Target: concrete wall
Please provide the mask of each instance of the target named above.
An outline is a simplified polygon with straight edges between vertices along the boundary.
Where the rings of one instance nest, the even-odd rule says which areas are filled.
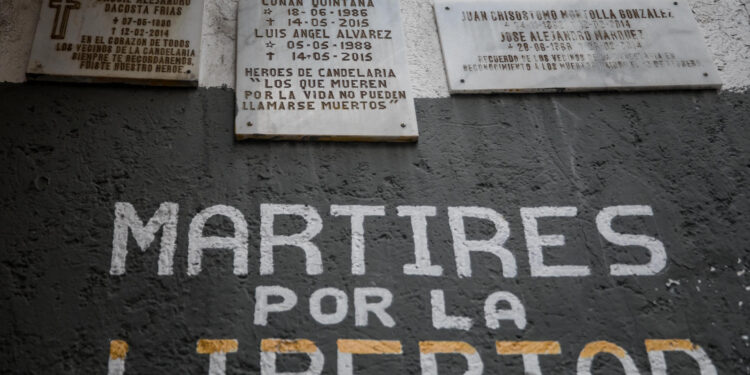
[[[697,19],[703,30],[707,44],[724,83],[724,89],[730,91],[745,91],[750,84],[750,11],[745,0],[689,0]],[[401,0],[402,14],[407,41],[408,57],[412,85],[416,97],[431,98],[448,97],[447,86],[438,36],[434,20],[431,0]],[[237,0],[205,0],[205,7],[202,50],[201,87],[234,87]],[[41,0],[4,0],[0,5],[0,82],[23,82]]]
[[[206,374],[209,357],[195,352],[198,339],[237,339],[239,351],[226,357],[227,374],[259,373],[261,338],[311,339],[325,356],[324,374],[336,373],[337,339],[399,340],[403,355],[355,357],[355,374],[420,373],[419,342],[426,340],[464,341],[476,347],[487,373],[520,374],[525,370],[519,356],[498,356],[494,340],[558,341],[561,354],[540,356],[543,374],[573,374],[586,343],[606,340],[624,348],[641,374],[651,374],[644,339],[683,339],[701,347],[721,374],[750,374],[750,332],[747,324],[750,282],[749,230],[750,131],[746,125],[750,107],[749,94],[702,92],[502,96],[482,96],[416,100],[421,135],[419,144],[348,144],[289,142],[237,142],[233,140],[233,91],[226,89],[179,89],[37,84],[0,84],[0,211],[0,373],[104,373],[110,360],[110,339],[127,341],[126,374]],[[275,247],[275,273],[260,276],[260,206],[267,203],[311,205],[320,214],[324,228],[313,240],[322,254],[322,274],[308,276],[302,250],[287,246]],[[517,276],[507,277],[508,268],[494,254],[472,254],[472,277],[459,277],[447,209],[453,206],[477,206],[495,210],[509,222],[510,235],[505,245],[517,263]],[[173,276],[158,276],[160,233],[144,254],[131,233],[127,240],[128,257],[124,275],[111,275],[117,202],[131,203],[142,220],[148,220],[163,202],[179,203]],[[237,276],[231,251],[205,250],[200,274],[188,276],[189,223],[198,212],[217,204],[236,207],[248,222],[248,275]],[[650,236],[663,244],[667,257],[664,267],[651,276],[611,276],[612,263],[648,263],[649,251],[642,246],[617,246],[603,238],[594,219],[605,206],[647,205],[654,216],[622,217],[615,221],[615,231]],[[575,206],[577,216],[539,220],[539,233],[565,235],[565,245],[544,247],[546,264],[587,266],[592,274],[578,277],[531,276],[530,245],[519,211],[522,207]],[[414,232],[407,217],[397,217],[398,205],[434,205],[437,215],[427,219],[426,239],[434,263],[443,267],[443,277],[404,275],[403,265],[414,262]],[[366,274],[351,274],[351,225],[348,218],[331,216],[331,204],[384,205],[386,215],[365,221]],[[355,326],[352,297],[355,288],[384,287],[393,293],[391,328],[372,315],[367,326]],[[349,296],[349,310],[343,322],[325,327],[310,317],[308,297],[322,287],[338,287]],[[503,319],[500,328],[487,328],[484,316],[485,297],[496,291],[512,292],[525,305],[526,326]],[[289,287],[300,299],[290,312],[272,314],[267,326],[255,323],[256,286]],[[474,320],[471,330],[434,328],[430,290],[444,290],[446,313]],[[665,355],[670,374],[699,374],[695,360],[679,352]],[[594,374],[624,374],[616,355],[600,354],[594,362]],[[466,226],[470,239],[489,239],[497,232],[487,220],[467,219]],[[441,373],[464,373],[467,364],[460,355],[438,357]],[[218,216],[209,221],[206,236],[235,236],[232,223]],[[275,233],[293,234],[306,227],[301,217],[277,218]],[[305,356],[285,356],[279,364],[289,372],[306,368]]]
[[[386,144],[235,141],[233,75],[236,1],[206,1],[202,87],[193,89],[21,82],[40,1],[0,0],[0,81],[0,102],[0,374],[116,374],[124,362],[126,374],[207,374],[211,360],[196,343],[201,339],[234,339],[239,343],[237,352],[225,355],[226,374],[258,374],[261,367],[261,341],[274,338],[312,340],[324,357],[323,374],[337,373],[340,339],[398,340],[402,347],[401,355],[358,355],[354,361],[354,374],[421,374],[421,341],[461,341],[474,346],[487,374],[533,373],[518,355],[498,356],[495,341],[551,341],[560,345],[560,353],[540,356],[541,374],[585,374],[577,366],[593,360],[593,374],[657,374],[664,363],[672,374],[750,374],[750,272],[749,191],[750,169],[748,13],[741,0],[691,1],[728,90],[550,95],[479,95],[446,98],[445,80],[430,1],[402,1],[420,132],[419,144]],[[262,275],[263,238],[269,239],[260,208],[267,204],[308,205],[321,216],[322,230],[311,240],[320,253],[321,272],[309,272],[303,250],[295,246],[273,246],[275,272]],[[485,247],[505,255],[472,252],[470,276],[461,271],[457,221],[449,219],[449,207],[480,207],[508,225],[508,238]],[[152,239],[123,227],[117,208],[130,203],[144,222],[166,201],[178,205],[173,263],[167,276],[159,273],[161,243],[170,244],[169,229],[162,229]],[[199,236],[242,237],[243,231],[226,217],[216,216],[202,230],[189,228],[197,214],[217,204],[247,226],[247,242],[235,246],[249,255],[237,261],[228,249],[205,249],[199,273],[189,254]],[[383,206],[385,215],[364,220],[365,274],[352,274],[352,225],[349,218],[332,215],[332,205]],[[325,287],[338,288],[348,296],[347,313],[341,322],[325,326],[310,315],[310,294]],[[354,296],[359,288],[382,288],[393,294],[390,325],[370,313],[368,324],[357,324]],[[288,312],[272,313],[265,325],[256,321],[259,286],[283,286],[297,295],[300,301]],[[499,328],[486,325],[485,299],[494,292],[511,292],[524,308],[525,323],[501,319]],[[612,231],[639,235],[640,245],[615,244],[595,220],[606,207],[640,206],[641,215],[616,218]],[[415,260],[415,242],[427,244],[433,264],[443,267],[441,276],[409,276],[403,268]],[[551,277],[535,273],[535,253],[542,244],[545,264],[586,267],[587,275]],[[538,233],[565,237],[535,237],[522,208],[559,207],[575,216],[539,218]],[[489,240],[505,230],[486,220],[468,217],[464,223],[469,240]],[[472,320],[471,329],[440,327],[431,291],[443,290],[445,314]],[[401,206],[429,206],[435,209],[423,233],[397,212]],[[613,276],[612,264],[648,264],[663,246],[665,262],[639,275]],[[275,220],[274,233],[292,235],[308,227],[303,218],[288,214]],[[441,374],[463,374],[469,362],[460,355],[440,355],[437,362]],[[680,351],[667,352],[662,362],[645,340],[674,340],[660,347],[685,350],[711,365],[701,372],[695,359]],[[279,371],[300,371],[310,364],[305,355],[279,356]],[[624,349],[590,358],[592,348],[605,348],[604,340]],[[636,370],[624,372],[621,360],[631,357]]]

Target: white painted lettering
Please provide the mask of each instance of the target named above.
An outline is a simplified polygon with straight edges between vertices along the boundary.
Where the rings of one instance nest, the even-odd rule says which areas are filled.
[[[345,319],[348,311],[348,298],[345,292],[335,288],[324,288],[315,291],[310,298],[310,305],[309,305],[311,316],[319,323],[325,325],[331,325],[340,323]],[[322,312],[322,300],[327,297],[332,297],[335,302],[335,312],[327,314]]]
[[[708,356],[704,349],[699,346],[695,345],[689,340],[645,340],[645,344],[652,372],[652,375],[668,375],[666,359],[664,353],[667,352],[681,352],[686,354],[697,362],[701,375],[717,375],[717,370]]]
[[[195,276],[201,272],[203,251],[207,249],[229,249],[233,251],[234,255],[234,275],[248,275],[248,232],[247,223],[242,213],[233,207],[221,205],[217,205],[205,209],[195,216],[190,224],[189,235],[188,258],[188,275]],[[216,236],[204,237],[203,232],[205,225],[209,219],[215,216],[224,216],[232,221],[234,229],[234,233],[232,237],[218,237]]]
[[[577,375],[591,375],[591,368],[595,356],[601,353],[606,353],[611,355],[618,359],[624,368],[626,375],[638,375],[640,374],[633,360],[625,350],[619,346],[606,341],[599,341],[587,344],[579,355],[577,366]]]
[[[438,375],[438,364],[436,354],[459,354],[463,356],[467,362],[467,371],[462,375],[481,375],[483,372],[483,363],[479,354],[475,348],[467,343],[456,341],[423,341],[419,343],[420,349],[420,363],[422,371],[422,375]]]
[[[428,248],[427,225],[426,217],[431,217],[436,215],[436,208],[432,206],[398,206],[397,211],[398,217],[410,217],[413,235],[415,258],[415,263],[411,264],[407,264],[403,266],[403,273],[409,275],[434,276],[441,276],[443,272],[442,266],[431,264],[430,253]]]
[[[176,245],[176,241],[178,204],[166,202],[161,204],[153,216],[144,226],[131,203],[123,202],[117,202],[115,206],[115,214],[113,244],[110,273],[112,275],[122,275],[126,273],[126,260],[128,252],[127,245],[129,232],[131,232],[141,250],[145,252],[151,244],[160,228],[163,228],[162,233],[158,265],[158,276],[173,275],[173,259]]]
[[[492,294],[486,299],[484,309],[485,313],[486,327],[493,329],[500,329],[500,320],[512,320],[519,329],[525,329],[527,323],[524,306],[518,298],[513,293],[500,291]],[[509,303],[510,307],[508,310],[501,310],[497,309],[497,304],[502,301]]]
[[[508,222],[497,212],[488,208],[478,207],[448,207],[450,229],[451,227],[458,277],[472,277],[471,252],[486,252],[495,255],[501,260],[503,276],[511,278],[516,277],[517,271],[515,259],[512,253],[503,246],[510,234]],[[488,240],[468,240],[466,236],[464,218],[468,217],[492,221],[496,231],[494,236]]]
[[[561,246],[565,246],[565,237],[562,235],[539,235],[538,224],[537,219],[545,217],[575,217],[577,214],[577,208],[573,207],[538,207],[534,208],[520,208],[529,255],[530,270],[532,277],[559,277],[586,276],[590,275],[590,270],[588,266],[559,265],[550,266],[544,265],[543,247]]]
[[[364,221],[366,216],[385,216],[385,206],[358,206],[356,205],[350,206],[331,205],[331,216],[351,216],[351,235],[352,239],[351,246],[351,258],[352,266],[351,271],[353,275],[365,275],[365,249],[364,226]]]
[[[312,341],[303,339],[295,340],[273,339],[265,339],[261,341],[261,375],[321,375],[324,365],[324,355]],[[311,360],[307,370],[299,372],[278,372],[276,367],[277,357],[280,354],[305,354]]]
[[[623,264],[612,264],[610,267],[610,273],[615,276],[625,276],[636,275],[641,276],[656,275],[666,267],[667,259],[667,255],[663,243],[652,237],[641,235],[623,234],[615,232],[612,228],[612,221],[619,216],[653,216],[653,212],[651,206],[616,206],[604,208],[597,216],[596,221],[597,227],[602,236],[608,241],[619,246],[638,246],[643,247],[649,250],[651,259],[649,263],[641,265]]]
[[[368,326],[369,314],[373,312],[385,327],[394,327],[396,324],[392,317],[387,313],[386,309],[392,304],[393,298],[392,294],[388,289],[371,287],[372,288],[355,288],[354,293],[355,321],[355,326]],[[373,297],[380,299],[376,302],[368,302],[367,297]]]
[[[254,323],[255,325],[266,326],[268,323],[268,314],[272,312],[276,313],[290,311],[297,303],[298,299],[295,293],[290,289],[279,286],[260,286],[255,289],[255,304]],[[277,296],[282,298],[281,302],[270,304],[269,299],[270,296]]]
[[[446,314],[444,291],[442,290],[432,290],[431,293],[432,317],[432,322],[435,329],[453,329],[464,330],[468,331],[472,327],[473,323],[472,319],[468,317],[458,316],[450,316]]]
[[[306,258],[306,272],[310,275],[318,275],[323,273],[321,253],[316,245],[310,241],[322,230],[322,219],[314,207],[301,205],[261,204],[261,214],[260,275],[272,275],[274,271],[273,247],[285,245],[299,247],[304,251]],[[306,221],[307,225],[304,231],[291,235],[274,235],[274,220],[277,215],[296,215],[301,217]]]

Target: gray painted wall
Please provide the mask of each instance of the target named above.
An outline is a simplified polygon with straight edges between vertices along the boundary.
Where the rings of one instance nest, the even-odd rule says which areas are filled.
[[[588,341],[609,340],[626,349],[644,375],[650,372],[643,339],[689,339],[704,348],[721,374],[750,374],[750,350],[748,318],[750,251],[748,180],[750,173],[749,94],[703,92],[498,96],[478,96],[416,100],[421,136],[418,144],[367,144],[239,142],[233,141],[233,91],[217,89],[196,90],[43,84],[0,84],[0,176],[0,244],[0,373],[88,374],[106,372],[110,339],[128,341],[127,374],[206,374],[209,358],[194,351],[199,338],[233,338],[240,341],[239,353],[228,355],[227,374],[258,373],[260,338],[305,338],[313,340],[326,356],[325,374],[336,372],[336,338],[400,339],[405,355],[391,357],[364,356],[356,358],[356,374],[419,373],[418,340],[463,340],[477,347],[488,373],[522,374],[521,358],[495,355],[494,340],[557,340],[562,346],[562,356],[542,356],[542,369],[549,374],[574,373],[579,352]],[[319,210],[325,227],[315,240],[323,255],[324,274],[305,276],[302,252],[294,248],[278,248],[274,276],[258,276],[259,207],[263,203],[310,204]],[[180,203],[175,276],[156,276],[158,237],[147,253],[141,253],[131,236],[126,275],[110,276],[115,202],[131,202],[145,220],[165,201]],[[506,246],[516,256],[518,278],[503,278],[499,260],[491,255],[473,255],[473,277],[458,279],[446,210],[448,206],[480,206],[495,209],[509,221],[511,234]],[[206,252],[200,276],[186,276],[188,224],[197,212],[216,203],[241,209],[249,224],[250,275],[233,276],[230,251]],[[398,325],[385,328],[376,320],[369,327],[355,327],[352,311],[340,325],[325,327],[314,322],[307,311],[310,292],[330,285],[351,293],[354,287],[379,286],[393,291],[395,302],[389,310]],[[647,262],[644,248],[609,245],[597,231],[594,217],[604,206],[650,204],[655,216],[624,219],[614,225],[618,231],[651,235],[664,243],[668,256],[667,267],[656,276],[612,277],[607,268],[614,262]],[[578,217],[541,220],[541,233],[566,235],[566,246],[545,250],[548,264],[589,264],[592,276],[573,278],[531,278],[519,208],[541,206],[575,206]],[[410,219],[395,216],[398,205],[437,205],[438,215],[427,222],[432,261],[444,267],[444,277],[407,277],[400,269],[414,258]],[[367,275],[350,275],[350,219],[330,216],[330,204],[386,205],[386,217],[366,219]],[[493,291],[511,291],[523,301],[529,323],[523,331],[506,321],[498,331],[483,326],[483,300]],[[282,285],[295,291],[301,300],[292,312],[274,315],[266,328],[253,325],[254,289],[260,285]],[[430,289],[445,289],[448,313],[473,317],[476,325],[469,331],[435,330],[430,321]],[[697,374],[695,363],[682,354],[667,354],[670,374]],[[615,357],[601,356],[595,362],[596,374],[623,373]],[[488,238],[495,232],[485,221],[467,221],[469,236]],[[458,357],[440,357],[441,373],[462,373],[465,363]],[[232,235],[232,225],[216,218],[205,234]],[[276,231],[292,233],[303,228],[300,220],[279,219]],[[296,357],[281,364],[289,370],[303,369],[305,360]]]

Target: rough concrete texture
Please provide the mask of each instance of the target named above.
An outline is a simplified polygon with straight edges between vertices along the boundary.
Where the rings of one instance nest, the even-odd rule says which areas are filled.
[[[692,0],[691,3],[696,19],[701,26],[709,49],[713,54],[715,64],[725,85],[724,89],[732,91],[744,91],[750,84],[750,32],[750,7],[747,0]]]
[[[407,0],[409,1],[400,1],[408,54],[407,58],[412,86],[415,97],[422,98],[435,98],[448,96],[447,80],[437,28],[432,0]]]
[[[689,0],[723,80],[725,90],[743,92],[750,86],[750,11],[745,0]],[[408,60],[414,94],[419,98],[447,97],[448,93],[444,67],[431,0],[401,0],[401,7],[408,52]],[[237,0],[205,0],[205,6],[202,48],[201,87],[235,87],[235,52]],[[0,7],[0,82],[23,82],[41,0],[3,0]]]
[[[233,88],[235,84],[236,63],[237,7],[237,0],[230,1],[222,0],[206,0],[204,11],[204,25],[201,49],[202,53],[201,60],[201,74],[200,85],[204,87],[220,87],[225,86]]]
[[[566,95],[480,96],[415,101],[422,135],[418,144],[367,144],[239,142],[233,141],[233,91],[216,89],[183,90],[128,87],[0,84],[0,210],[0,372],[59,374],[105,373],[110,339],[128,341],[127,374],[206,374],[209,359],[194,352],[199,338],[233,338],[240,341],[239,353],[228,355],[227,374],[258,374],[260,338],[305,338],[315,341],[325,355],[325,374],[336,373],[336,338],[394,339],[403,342],[404,356],[357,356],[355,374],[419,373],[418,340],[463,340],[475,346],[485,362],[485,373],[522,374],[521,358],[497,356],[493,340],[559,340],[563,355],[541,357],[545,374],[573,374],[581,347],[590,341],[609,340],[628,350],[642,374],[650,373],[643,340],[650,338],[687,338],[704,348],[721,374],[750,374],[748,307],[750,303],[750,249],[748,182],[750,174],[749,94],[701,92]],[[283,247],[276,250],[276,274],[259,277],[259,206],[263,203],[311,204],[322,215],[324,228],[315,240],[323,255],[324,274],[306,277],[300,250]],[[156,276],[158,237],[147,253],[140,252],[131,236],[126,275],[109,276],[115,202],[131,202],[145,220],[165,201],[180,203],[174,276]],[[474,254],[473,277],[457,278],[446,206],[486,206],[503,214],[511,225],[507,246],[518,262],[518,278],[504,278],[497,257]],[[207,251],[200,276],[186,276],[188,224],[198,211],[215,204],[231,205],[241,211],[249,223],[249,276],[233,276],[231,252]],[[352,310],[341,324],[325,327],[314,322],[307,311],[310,292],[331,285],[351,294],[354,287],[378,286],[393,290],[395,328],[385,328],[376,320],[369,327],[355,327]],[[598,233],[593,219],[602,206],[650,204],[654,217],[622,219],[614,227],[621,232],[650,234],[665,243],[669,263],[659,275],[643,277],[611,277],[606,270],[614,262],[644,262],[644,248],[610,246]],[[589,265],[592,276],[567,278],[531,278],[519,207],[577,206],[578,217],[540,220],[541,233],[566,235],[566,246],[546,249],[547,263]],[[428,237],[434,263],[444,266],[444,277],[418,277],[401,274],[402,265],[413,261],[412,231],[408,219],[395,216],[397,205],[437,205],[437,216],[428,219]],[[386,205],[386,217],[366,219],[367,275],[351,276],[349,219],[330,216],[330,204]],[[521,330],[505,320],[499,330],[484,327],[483,300],[494,290],[516,293],[527,309],[528,326]],[[258,285],[282,285],[295,291],[301,300],[291,313],[273,314],[268,327],[253,325],[254,291]],[[445,289],[447,313],[472,317],[476,324],[470,331],[436,330],[431,325],[429,290]],[[667,354],[670,374],[698,374],[694,363],[685,355]],[[615,356],[600,356],[595,362],[595,374],[622,374]],[[460,356],[440,359],[441,373],[462,373],[465,365]],[[475,238],[489,238],[495,232],[482,221],[468,221],[468,233]],[[205,235],[231,235],[233,231],[227,221],[213,220]],[[279,219],[276,230],[295,234],[302,226],[299,220]],[[296,359],[284,361],[286,371],[297,371],[305,366]]]
[[[1,0],[0,5],[0,82],[23,82],[25,78],[25,73],[31,49],[41,4],[41,0]]]

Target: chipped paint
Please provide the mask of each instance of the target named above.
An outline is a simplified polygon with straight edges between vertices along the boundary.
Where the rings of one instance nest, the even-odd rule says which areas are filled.
[[[618,346],[610,342],[604,341],[598,341],[587,344],[581,352],[580,355],[581,358],[592,358],[600,353],[607,353],[612,354],[620,358],[624,358],[626,354],[625,350]]]
[[[318,350],[317,346],[312,341],[304,339],[291,340],[277,339],[265,339],[261,341],[261,351],[267,352],[286,353],[313,353]]]
[[[114,340],[110,342],[110,359],[125,359],[127,355],[129,349],[128,344],[124,341],[118,340]]]
[[[401,354],[402,350],[401,341],[385,340],[362,340],[340,339],[336,341],[339,352],[346,353],[366,355],[369,354]]]
[[[197,344],[196,352],[202,354],[225,353],[234,353],[238,351],[238,347],[239,345],[237,340],[218,340],[200,339]]]
[[[511,355],[534,354],[539,354],[552,355],[561,354],[561,348],[559,342],[553,341],[498,341],[496,344],[496,350],[498,354]]]
[[[420,353],[428,354],[435,353],[453,353],[474,354],[477,352],[475,348],[467,343],[454,341],[423,341],[419,343]]]

